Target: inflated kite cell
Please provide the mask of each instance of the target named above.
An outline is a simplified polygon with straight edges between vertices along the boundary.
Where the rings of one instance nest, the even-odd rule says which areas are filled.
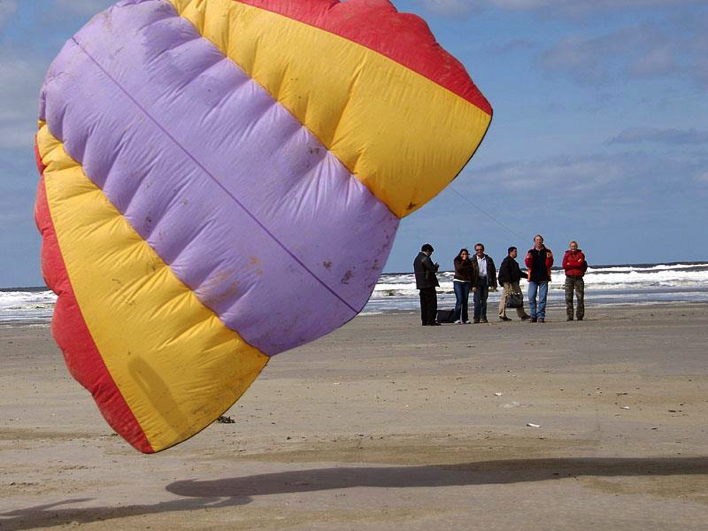
[[[42,260],[46,283],[59,295],[51,328],[73,376],[90,391],[111,427],[142,452],[156,452],[183,441],[210,424],[240,397],[273,355],[321,337],[353,318],[366,303],[386,262],[400,219],[436,196],[461,170],[482,141],[493,112],[460,63],[441,48],[421,18],[399,13],[385,0],[125,0],[97,16],[68,42],[51,66],[42,89],[37,154],[41,175],[35,214],[43,237]]]

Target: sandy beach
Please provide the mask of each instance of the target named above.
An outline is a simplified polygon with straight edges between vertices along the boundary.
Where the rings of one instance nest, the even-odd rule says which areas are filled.
[[[415,312],[361,316],[325,338],[275,358],[245,396],[226,413],[235,423],[213,425],[183,444],[153,456],[140,455],[109,429],[86,391],[70,377],[47,326],[0,327],[0,471],[0,530],[82,526],[87,529],[392,530],[469,529],[527,530],[540,529],[708,530],[708,369],[708,305],[683,305],[588,309],[587,321],[566,323],[561,309],[552,309],[547,324],[507,323],[421,327]]]

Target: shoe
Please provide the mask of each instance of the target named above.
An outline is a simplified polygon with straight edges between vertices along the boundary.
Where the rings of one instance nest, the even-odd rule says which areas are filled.
[[[471,324],[469,320],[464,320],[466,321],[463,321],[464,324]]]
[[[513,320],[505,316],[501,316],[498,318],[502,321],[510,321]]]
[[[572,321],[574,320],[573,317],[567,317],[566,321]],[[582,318],[577,319],[580,320],[582,320]]]
[[[526,321],[530,319],[530,316],[529,315],[525,315],[521,317],[522,322],[523,321]]]
[[[575,320],[579,321],[583,321],[583,317],[579,317]]]
[[[430,326],[442,326],[441,323],[436,322],[429,325]]]
[[[538,318],[538,323],[545,323],[545,318]]]
[[[529,317],[528,321],[531,323],[535,323],[537,322],[537,318],[535,317]]]
[[[454,324],[460,324],[462,323],[461,320],[458,320],[454,321]]]
[[[479,321],[482,323],[488,323],[488,320],[485,318],[484,318]]]
[[[475,324],[479,324],[480,322],[480,320],[478,319],[473,319],[473,323]]]

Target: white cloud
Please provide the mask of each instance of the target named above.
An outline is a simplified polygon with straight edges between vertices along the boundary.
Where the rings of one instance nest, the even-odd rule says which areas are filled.
[[[539,60],[543,69],[553,72],[565,73],[578,81],[598,83],[605,79],[606,73],[601,66],[601,60],[605,55],[605,51],[608,47],[607,43],[597,39],[593,40],[588,40],[573,36],[564,38],[558,44],[544,52]]]
[[[430,12],[452,17],[459,16],[465,16],[478,10],[484,2],[483,1],[461,0],[420,0],[420,3]]]
[[[618,259],[627,243],[654,233],[687,235],[685,228],[699,226],[705,218],[705,204],[708,200],[708,156],[700,152],[688,153],[661,152],[650,150],[609,155],[601,152],[591,156],[552,157],[535,160],[516,160],[467,171],[451,186],[498,221],[494,222],[470,207],[469,217],[473,231],[488,240],[491,253],[503,254],[506,245],[522,243],[513,235],[528,235],[528,241],[536,231],[544,234],[552,248],[571,239],[579,239],[584,247],[602,249],[608,262],[620,263],[628,258]],[[447,209],[448,215],[455,208],[465,208],[463,201],[458,199]],[[445,219],[427,224],[434,227],[445,226]],[[501,229],[499,222],[511,230]],[[615,250],[605,249],[608,244]],[[696,235],[701,231],[690,230]],[[459,236],[460,232],[448,231]]]
[[[708,88],[708,16],[692,18],[688,23],[692,36],[689,49],[695,58],[695,60],[691,66],[692,72],[702,87]]]
[[[679,70],[674,55],[675,52],[670,44],[665,45],[659,46],[638,57],[630,68],[631,73],[639,77],[649,77],[670,74]]]
[[[0,55],[6,58],[0,63],[0,76],[5,82],[0,85],[0,149],[19,149],[31,147],[36,126],[39,92],[47,67],[46,61],[22,55],[15,50],[0,47]]]
[[[481,187],[485,184],[505,189],[506,191],[524,193],[534,192],[542,194],[552,190],[562,190],[565,196],[583,196],[602,189],[623,178],[631,167],[623,158],[601,157],[582,157],[580,158],[552,158],[540,161],[515,161],[495,165],[472,172],[473,180]]]
[[[708,131],[699,131],[694,128],[680,130],[678,129],[663,129],[642,127],[644,128],[629,128],[622,131],[619,134],[608,141],[609,144],[614,144],[646,142],[654,142],[675,145],[685,145],[708,144]]]
[[[449,16],[457,16],[464,15],[487,8],[495,8],[510,11],[544,11],[551,14],[566,16],[581,16],[611,10],[621,11],[634,8],[661,7],[675,8],[682,5],[704,5],[704,0],[591,0],[452,0],[418,0],[428,11]]]
[[[0,149],[17,150],[27,150],[31,149],[34,141],[34,136],[37,129],[36,122],[32,123],[24,120],[15,120],[7,125],[0,125]]]
[[[525,51],[532,50],[538,47],[538,44],[530,40],[518,39],[512,39],[502,44],[492,43],[486,48],[490,54],[501,55],[510,54],[519,51]]]
[[[13,16],[16,11],[17,7],[17,0],[0,0],[0,27],[8,20]]]
[[[622,79],[679,78],[690,80],[700,85],[708,85],[708,39],[703,36],[708,24],[683,25],[683,21],[668,21],[660,27],[649,23],[625,27],[606,34],[592,37],[567,36],[541,54],[537,60],[540,68],[551,73],[564,75],[579,83],[596,85]]]
[[[708,166],[708,157],[699,153],[656,152],[634,151],[612,155],[601,154],[579,157],[556,157],[533,161],[513,161],[497,164],[466,172],[465,181],[469,183],[470,190],[481,197],[490,193],[503,193],[508,200],[518,197],[520,201],[533,205],[539,202],[546,208],[555,208],[547,203],[555,198],[562,198],[563,205],[557,205],[557,209],[565,209],[567,205],[582,204],[584,208],[608,211],[620,204],[634,204],[642,211],[671,198],[675,200],[691,192],[689,183],[700,181]]]

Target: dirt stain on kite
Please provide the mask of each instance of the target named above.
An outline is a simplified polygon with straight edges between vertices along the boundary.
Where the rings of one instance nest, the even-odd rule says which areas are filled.
[[[210,307],[220,304],[235,297],[239,290],[240,282],[232,279],[234,272],[234,268],[230,268],[216,273],[211,276],[198,288],[201,293],[201,298],[204,304]]]

